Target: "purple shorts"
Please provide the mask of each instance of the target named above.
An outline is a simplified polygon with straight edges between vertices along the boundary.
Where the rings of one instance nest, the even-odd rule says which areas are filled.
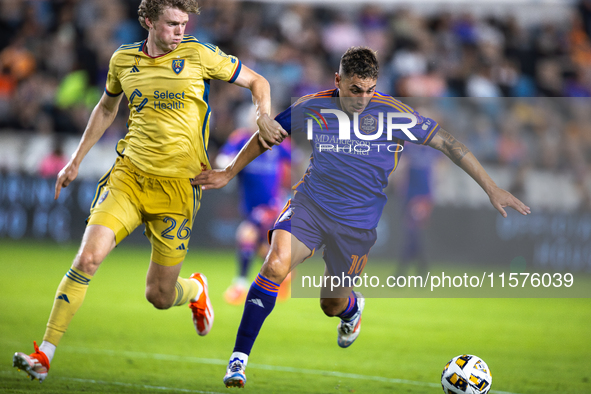
[[[376,229],[360,229],[341,224],[329,216],[310,198],[301,192],[297,192],[295,196],[288,202],[280,214],[274,226],[268,233],[269,241],[273,230],[281,229],[289,232],[310,249],[313,253],[324,246],[323,258],[330,275],[342,275],[354,277],[359,275],[363,270],[367,261],[367,255],[377,239]]]

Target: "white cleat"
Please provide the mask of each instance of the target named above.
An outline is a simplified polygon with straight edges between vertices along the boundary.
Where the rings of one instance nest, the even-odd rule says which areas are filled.
[[[233,387],[244,388],[246,381],[245,371],[245,367],[243,363],[238,358],[234,358],[236,359],[231,360],[228,366],[226,375],[224,376],[223,381],[227,388]]]
[[[359,292],[355,292],[358,308],[358,312],[354,315],[352,319],[348,321],[341,320],[337,328],[338,333],[338,337],[337,341],[339,346],[343,348],[347,348],[356,340],[360,333],[361,317],[364,307],[365,301],[363,295]]]

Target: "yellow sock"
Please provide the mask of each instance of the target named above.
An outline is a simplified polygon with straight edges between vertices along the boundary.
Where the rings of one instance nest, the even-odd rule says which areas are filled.
[[[178,277],[175,287],[175,300],[173,306],[177,306],[186,304],[190,300],[192,300],[197,297],[201,290],[201,286],[194,280],[187,279]]]
[[[66,274],[60,283],[57,290],[56,295],[43,340],[51,343],[57,347],[61,338],[67,329],[74,315],[81,305],[85,296],[91,276],[79,270],[72,267]]]

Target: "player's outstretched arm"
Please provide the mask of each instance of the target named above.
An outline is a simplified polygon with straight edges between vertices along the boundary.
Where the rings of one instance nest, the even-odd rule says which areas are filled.
[[[119,104],[123,95],[116,97],[112,97],[104,93],[101,99],[92,112],[86,128],[78,146],[76,150],[64,168],[59,172],[55,187],[55,194],[54,198],[58,199],[62,187],[66,187],[77,177],[80,164],[88,152],[97,142],[112,123],[117,113]]]
[[[266,79],[254,71],[243,65],[239,75],[234,83],[237,85],[251,90],[253,102],[256,108],[257,122],[259,129],[259,139],[263,147],[267,149],[272,149],[272,146],[280,144],[289,134],[283,129],[279,123],[270,117],[271,106],[270,85]]]
[[[203,171],[191,181],[191,185],[201,185],[203,190],[212,189],[218,189],[223,187],[243,169],[248,164],[257,157],[266,151],[267,149],[262,143],[259,137],[259,131],[253,134],[245,146],[240,151],[231,163],[227,165],[225,169],[207,170]]]
[[[476,181],[488,195],[492,205],[500,212],[503,217],[508,217],[504,207],[510,207],[524,215],[531,213],[531,209],[510,193],[498,187],[486,172],[480,163],[464,144],[457,140],[450,134],[441,128],[428,145],[441,151]]]

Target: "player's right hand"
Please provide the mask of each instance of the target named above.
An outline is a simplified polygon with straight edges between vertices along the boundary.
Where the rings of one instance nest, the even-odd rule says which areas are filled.
[[[265,114],[257,119],[257,124],[259,128],[259,139],[263,147],[267,149],[271,150],[273,145],[279,145],[288,135],[287,131],[285,131],[279,123]]]
[[[501,215],[505,218],[508,216],[504,208],[509,206],[523,215],[531,214],[531,209],[518,199],[508,192],[498,187],[494,187],[490,193],[489,192],[489,197],[492,205],[498,210]]]
[[[218,189],[223,187],[233,178],[229,174],[225,169],[217,169],[213,170],[205,170],[201,172],[198,176],[191,180],[192,186],[201,185],[203,190],[212,189]]]
[[[78,165],[75,165],[71,160],[58,174],[55,187],[55,194],[54,199],[57,200],[60,194],[62,187],[66,187],[77,177],[78,173]]]

